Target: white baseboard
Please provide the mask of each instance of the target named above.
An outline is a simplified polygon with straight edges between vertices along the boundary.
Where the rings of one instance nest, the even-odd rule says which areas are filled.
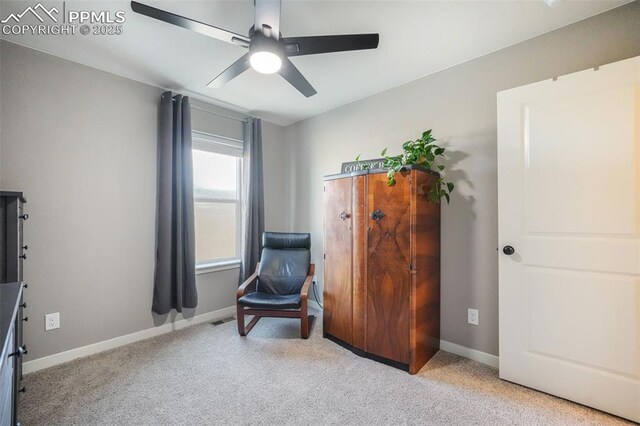
[[[126,335],[99,342],[81,347],[29,361],[23,364],[23,373],[26,374],[71,361],[78,358],[83,357],[101,352],[139,341],[201,323],[222,319],[235,314],[236,310],[235,306],[225,308],[194,316],[194,317],[180,320]]]
[[[490,366],[498,369],[499,363],[499,357],[480,351],[463,346],[453,343],[447,341],[441,340],[440,343],[440,349],[446,352],[449,352]]]
[[[91,355],[164,334],[175,330],[179,330],[189,326],[225,318],[235,314],[236,306],[226,308],[198,315],[188,319],[183,319],[126,335],[103,341],[25,362],[23,366],[23,373],[26,374],[71,361],[78,358]],[[440,350],[448,352],[480,362],[498,369],[499,358],[493,355],[446,341],[440,340]],[[310,300],[310,306],[320,309],[319,305],[314,301]]]

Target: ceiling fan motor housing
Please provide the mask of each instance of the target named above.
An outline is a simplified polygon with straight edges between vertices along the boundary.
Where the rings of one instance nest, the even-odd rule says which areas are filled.
[[[262,30],[260,31],[255,31],[255,25],[253,25],[249,28],[248,33],[248,37],[252,39],[255,35],[260,34],[268,38],[272,38],[278,40],[283,37],[282,36],[282,32],[278,32],[278,36],[276,37],[275,38],[272,30],[271,27],[267,25],[263,25]]]
[[[263,52],[265,51],[270,52],[282,57],[283,55],[283,49],[279,41],[276,39],[266,36],[260,32],[257,32],[252,35],[249,49],[249,53],[252,54],[256,52]]]

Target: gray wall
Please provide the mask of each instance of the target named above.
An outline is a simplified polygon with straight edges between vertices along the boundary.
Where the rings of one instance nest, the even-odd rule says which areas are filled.
[[[457,189],[450,205],[442,205],[442,339],[489,353],[498,355],[497,216],[496,132],[496,92],[506,89],[634,56],[640,55],[640,1],[620,8],[362,100],[287,127],[285,134],[294,166],[291,193],[291,218],[295,230],[312,231],[314,248],[321,248],[323,243],[322,175],[339,172],[341,162],[353,160],[359,153],[364,158],[377,158],[384,147],[389,147],[389,153],[399,152],[401,143],[419,136],[423,130],[433,128],[435,136],[450,150],[448,177],[457,183]],[[480,326],[467,325],[468,307],[479,309]],[[316,263],[322,265],[322,249],[312,252]]]
[[[288,166],[288,147],[284,138],[284,128],[278,125],[263,120],[263,157],[264,179],[265,207],[265,225],[267,230],[274,231],[287,232],[291,230],[289,211],[288,207],[290,200],[289,196],[290,170]]]
[[[27,210],[30,215],[25,231],[29,258],[25,265],[25,276],[29,283],[27,293],[29,322],[25,324],[25,335],[30,349],[26,361],[145,329],[182,317],[173,315],[158,317],[150,313],[154,270],[157,107],[162,90],[6,42],[1,42],[1,94],[3,106],[0,124],[2,131],[0,182],[2,189],[24,190],[28,200]],[[237,282],[237,269],[198,275],[199,307],[184,314],[188,317],[232,306]],[[272,166],[265,168],[265,186],[276,188],[283,177],[282,128],[265,122],[264,151]],[[269,193],[266,209],[268,227],[284,228],[283,218],[287,212],[285,198]],[[223,122],[198,111],[194,115],[194,127],[204,131],[210,120],[216,123],[210,131],[237,132],[239,122]],[[44,313],[61,312],[61,329],[44,332]]]

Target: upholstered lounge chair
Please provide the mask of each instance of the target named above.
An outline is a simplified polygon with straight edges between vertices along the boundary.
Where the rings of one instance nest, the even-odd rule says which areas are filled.
[[[315,270],[315,265],[310,263],[310,233],[287,233],[265,232],[262,237],[263,247],[261,258],[254,273],[237,289],[237,319],[239,335],[246,336],[261,317],[301,318],[301,337],[306,339],[309,335],[310,322],[314,319],[309,316],[307,302],[309,288],[312,282]],[[252,320],[245,326],[245,315],[253,315]]]

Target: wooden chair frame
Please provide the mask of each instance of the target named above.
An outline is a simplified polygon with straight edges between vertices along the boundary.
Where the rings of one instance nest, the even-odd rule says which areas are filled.
[[[272,309],[260,309],[245,307],[236,302],[237,306],[237,317],[238,331],[241,336],[246,336],[262,317],[296,318],[300,318],[301,322],[301,337],[306,340],[309,336],[310,325],[313,321],[314,317],[308,315],[308,292],[313,280],[315,272],[315,264],[310,264],[309,271],[301,290],[300,295],[301,302],[300,309],[293,310],[293,309],[280,310]],[[255,286],[258,276],[259,262],[254,273],[238,288],[236,296],[236,301],[246,294],[248,290]],[[245,327],[245,315],[254,315],[251,320]]]

